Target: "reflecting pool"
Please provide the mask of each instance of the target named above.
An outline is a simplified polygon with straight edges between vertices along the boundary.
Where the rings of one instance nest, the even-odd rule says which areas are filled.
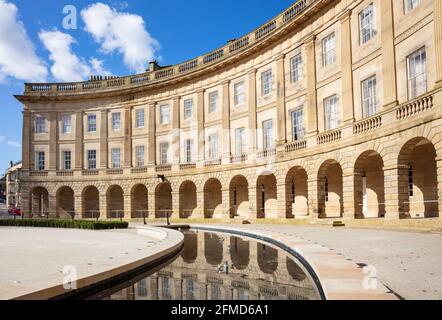
[[[214,233],[191,230],[184,232],[185,238],[184,248],[180,255],[171,261],[155,270],[137,277],[118,286],[101,292],[88,299],[124,300],[317,300],[321,298],[313,280],[303,265],[288,253],[276,247],[259,242],[250,238],[240,237],[222,233]]]

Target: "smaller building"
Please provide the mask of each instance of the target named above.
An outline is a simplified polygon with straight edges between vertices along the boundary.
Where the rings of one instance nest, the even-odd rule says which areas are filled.
[[[6,172],[5,176],[6,180],[6,204],[8,208],[17,206],[19,202],[20,182],[20,174],[22,167],[22,162],[13,163],[11,160],[10,167]]]

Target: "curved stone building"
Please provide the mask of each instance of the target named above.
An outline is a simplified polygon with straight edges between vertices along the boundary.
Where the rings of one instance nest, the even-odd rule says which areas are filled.
[[[411,218],[439,218],[442,197],[442,1],[429,0],[300,0],[278,16],[242,38],[230,41],[222,48],[175,66],[163,67],[151,62],[148,72],[139,75],[114,78],[92,77],[90,81],[75,83],[26,84],[24,95],[17,96],[24,106],[22,184],[20,194],[21,207],[29,214],[63,217],[71,215],[80,218],[161,218],[168,214],[175,218],[223,219],[366,218],[402,219]]]

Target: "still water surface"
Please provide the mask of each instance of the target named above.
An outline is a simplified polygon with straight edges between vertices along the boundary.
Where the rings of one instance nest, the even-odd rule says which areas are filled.
[[[302,264],[286,252],[276,247],[259,242],[250,238],[241,237],[220,233],[214,233],[198,231],[186,231],[184,248],[181,254],[173,260],[151,272],[139,276],[116,287],[103,291],[88,299],[123,300],[318,300],[320,296],[314,282]]]

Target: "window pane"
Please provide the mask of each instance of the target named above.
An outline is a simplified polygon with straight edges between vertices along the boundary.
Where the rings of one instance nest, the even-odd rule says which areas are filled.
[[[335,36],[336,35],[332,34],[330,36],[326,37],[323,41],[323,65],[326,66],[334,64],[336,61],[336,41]]]
[[[116,131],[121,129],[121,114],[119,113],[112,113],[112,130]]]
[[[274,147],[273,128],[273,120],[263,121],[263,149],[266,150],[271,149]]]
[[[96,150],[88,150],[87,154],[88,158],[88,169],[96,169]]]
[[[144,109],[138,109],[136,112],[136,127],[139,128],[143,128],[145,125],[145,114]]]
[[[426,53],[425,48],[423,48],[408,57],[408,76],[409,98],[413,99],[427,92],[427,87],[426,64]]]
[[[88,115],[88,132],[96,132],[97,129],[96,124],[96,115]]]
[[[160,123],[163,124],[169,124],[170,122],[170,109],[168,105],[165,105],[160,107]]]
[[[184,101],[184,120],[192,119],[193,117],[193,99],[189,99]]]
[[[301,54],[299,54],[291,58],[291,79],[292,83],[295,82],[299,81],[301,79],[302,59]]]
[[[71,116],[63,116],[62,119],[62,133],[67,134],[67,133],[71,133],[72,129]]]
[[[271,93],[272,89],[272,70],[268,70],[268,71],[263,72],[261,76],[262,84],[262,95],[266,95]]]
[[[292,112],[292,137],[293,141],[295,141],[303,139],[304,135],[304,129],[303,110],[299,109]]]
[[[236,83],[234,86],[234,104],[237,105],[241,105],[245,103],[245,86],[243,80],[242,82]]]
[[[209,94],[209,113],[212,113],[217,111],[218,107],[218,92],[213,92]]]
[[[324,100],[325,122],[325,127],[326,131],[331,130],[333,130],[337,128],[339,124],[339,116],[337,108],[337,96],[335,95]]]
[[[376,77],[372,77],[368,79],[364,81],[363,80],[362,87],[363,107],[364,117],[370,117],[376,114],[377,112],[377,106],[376,83]]]
[[[373,38],[375,34],[374,27],[374,7],[371,3],[368,7],[361,11],[360,16],[360,34],[361,44],[363,44],[367,42]]]
[[[115,148],[111,150],[111,154],[112,168],[120,168],[121,166],[121,155],[120,150],[119,148]]]
[[[135,151],[136,155],[136,161],[137,167],[143,167],[145,164],[145,150],[144,146],[137,146]]]

